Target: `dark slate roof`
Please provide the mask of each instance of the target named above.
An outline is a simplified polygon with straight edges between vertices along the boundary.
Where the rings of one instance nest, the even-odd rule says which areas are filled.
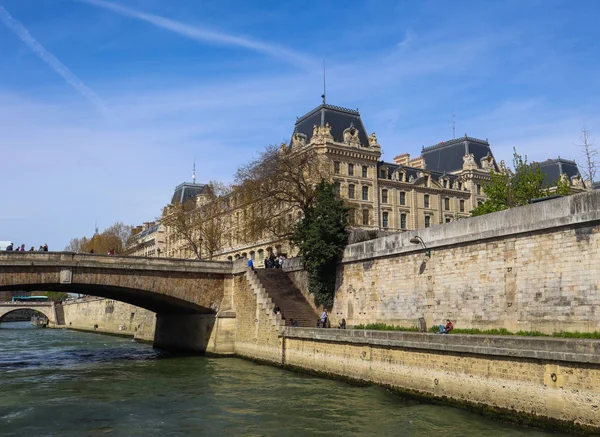
[[[139,233],[134,236],[135,239],[141,239],[152,233],[157,232],[157,231],[159,228],[160,224],[156,224]]]
[[[432,146],[423,148],[421,154],[425,160],[426,168],[433,171],[444,172],[454,172],[461,171],[463,166],[463,157],[467,154],[473,154],[476,164],[481,167],[481,159],[489,154],[493,157],[492,151],[488,141],[465,136],[436,144]],[[497,166],[494,160],[494,164],[497,170]]]
[[[595,189],[599,189],[600,191],[600,181],[598,182],[593,183],[592,188]]]
[[[306,114],[298,118],[295,125],[294,132],[301,133],[307,136],[307,143],[312,137],[314,125],[321,126],[328,123],[331,127],[331,133],[335,142],[343,142],[343,131],[353,125],[359,132],[358,134],[361,145],[367,147],[369,143],[367,132],[365,128],[358,110],[354,110],[326,104],[322,104]]]
[[[540,166],[539,167],[544,175],[544,186],[554,186],[563,173],[571,178],[580,174],[577,165],[575,161],[559,158],[557,159],[551,159],[541,162],[533,162],[532,165]]]
[[[208,185],[204,184],[200,184],[184,182],[176,187],[172,198],[171,203],[175,203],[178,202],[182,204],[191,199],[193,199],[197,196],[201,194],[208,194]]]
[[[417,175],[425,169],[410,167],[382,161],[378,161],[378,178],[379,176],[379,169],[385,166],[389,170],[387,174],[389,180],[391,179],[391,175],[396,169],[401,168],[404,170],[407,176],[407,181],[412,175],[415,180],[420,176]],[[437,179],[445,175],[449,179],[453,181],[460,177],[458,175],[443,173],[445,172],[430,171],[432,178]]]

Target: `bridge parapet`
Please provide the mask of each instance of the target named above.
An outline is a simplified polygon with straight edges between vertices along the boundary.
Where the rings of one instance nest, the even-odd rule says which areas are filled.
[[[154,258],[96,254],[83,254],[71,252],[0,252],[0,267],[5,266],[59,266],[63,268],[74,267],[113,268],[122,269],[204,273],[231,274],[233,263],[229,261],[213,261],[165,258]]]

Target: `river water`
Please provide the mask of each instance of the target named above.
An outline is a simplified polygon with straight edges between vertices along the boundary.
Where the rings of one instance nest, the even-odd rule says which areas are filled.
[[[88,436],[417,436],[557,436],[542,431],[501,424],[459,409],[406,401],[378,387],[357,387],[344,383],[300,374],[235,358],[208,358],[193,356],[174,356],[154,350],[148,345],[136,343],[129,339],[63,330],[31,329],[28,322],[0,324],[0,437],[43,436],[79,437]]]

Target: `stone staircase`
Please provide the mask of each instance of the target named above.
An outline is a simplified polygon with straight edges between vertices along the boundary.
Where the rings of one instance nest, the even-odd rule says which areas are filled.
[[[56,324],[59,325],[65,325],[65,321],[64,310],[63,306],[61,305],[54,304],[54,308],[56,317]]]
[[[300,291],[294,284],[282,269],[260,269],[252,272],[258,280],[271,302],[270,309],[272,313],[274,307],[278,305],[283,313],[285,326],[291,326],[291,318],[298,322],[299,327],[315,327],[319,316]],[[277,314],[279,320],[281,320],[281,315]]]

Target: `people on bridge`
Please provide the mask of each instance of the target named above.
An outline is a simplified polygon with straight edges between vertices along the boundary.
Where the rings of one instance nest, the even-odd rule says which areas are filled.
[[[20,250],[20,251],[24,252],[25,250],[25,244],[22,244]]]
[[[29,251],[35,251],[34,245],[33,247],[32,245]]]
[[[13,251],[13,244],[12,242],[6,247],[6,251]]]
[[[48,244],[46,243],[43,247],[43,251],[47,252],[48,250]]]
[[[43,246],[40,245],[38,251],[43,251],[44,249],[43,250]]]
[[[448,318],[446,321],[446,325],[440,325],[439,328],[439,333],[442,334],[448,334],[454,328],[452,323]]]
[[[115,249],[111,249],[108,251],[108,255],[115,255]]]

